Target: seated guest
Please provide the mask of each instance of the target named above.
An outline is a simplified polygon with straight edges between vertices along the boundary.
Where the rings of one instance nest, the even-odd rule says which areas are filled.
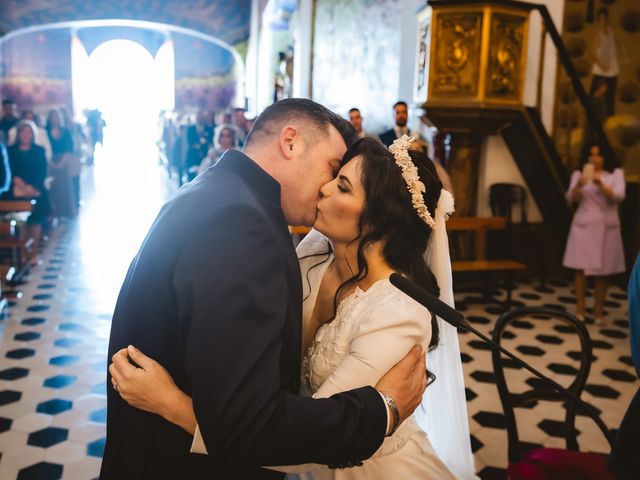
[[[46,223],[51,211],[48,193],[45,187],[45,179],[47,175],[47,164],[44,149],[34,143],[36,128],[31,121],[21,121],[17,128],[17,142],[9,148],[9,163],[12,176],[12,183],[11,198],[36,199],[36,203],[28,221],[32,236],[39,241],[42,233],[42,225]]]
[[[21,120],[33,121],[37,128],[35,144],[44,148],[46,156],[48,162],[51,161],[52,153],[50,141],[46,130],[40,126],[40,122],[37,115],[31,110],[24,110],[21,114]],[[7,144],[9,147],[15,143],[17,134],[17,129],[15,125],[9,130]]]
[[[379,135],[380,140],[385,146],[389,147],[393,142],[395,140],[403,135],[407,135],[411,137],[419,138],[419,134],[411,131],[407,126],[408,118],[408,107],[406,102],[402,101],[398,101],[393,106],[395,122],[395,126]]]
[[[214,146],[209,149],[207,156],[202,161],[198,170],[198,174],[205,170],[210,166],[215,164],[219,160],[223,153],[230,149],[237,148],[237,142],[236,131],[234,127],[230,125],[221,125],[216,130]]]

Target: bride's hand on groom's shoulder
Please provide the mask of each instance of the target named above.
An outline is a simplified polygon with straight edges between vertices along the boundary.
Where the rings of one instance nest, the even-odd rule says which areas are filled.
[[[410,416],[421,402],[425,390],[427,385],[426,366],[426,355],[421,346],[415,345],[412,349],[406,356],[382,377],[376,386],[378,391],[391,397],[396,405],[400,418],[400,424]]]
[[[114,388],[127,403],[133,407],[168,418],[173,408],[173,400],[182,393],[178,388],[170,375],[164,367],[151,358],[145,355],[137,348],[130,346],[117,352],[112,358],[113,363],[109,367],[109,371],[112,377],[112,384]]]

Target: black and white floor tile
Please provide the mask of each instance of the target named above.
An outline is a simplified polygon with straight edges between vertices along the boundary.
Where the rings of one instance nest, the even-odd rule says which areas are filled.
[[[107,343],[114,300],[126,266],[162,199],[160,194],[153,208],[145,207],[137,234],[131,234],[131,227],[117,228],[119,216],[88,202],[79,220],[59,226],[42,254],[42,262],[31,273],[22,298],[10,306],[10,315],[0,322],[0,479],[91,479],[97,477],[105,440],[106,399],[105,382]],[[638,384],[630,359],[625,293],[613,287],[609,295],[607,325],[587,327],[594,341],[594,360],[584,398],[601,410],[604,421],[611,429],[618,426],[627,405]],[[469,333],[460,336],[466,381],[471,436],[478,472],[483,479],[505,478],[506,458],[506,432],[492,372],[490,351]],[[512,331],[504,344],[563,384],[575,366],[576,341],[551,322],[523,322]],[[561,432],[562,410],[558,405],[542,404],[518,414],[523,441],[546,446],[562,446]],[[551,305],[572,311],[575,302],[569,283],[558,281],[541,288],[533,283],[520,283],[514,293],[514,300],[527,305]],[[488,334],[502,310],[495,304],[486,304],[478,294],[463,293],[456,295],[458,305],[477,328]],[[607,445],[593,424],[579,416],[577,423],[580,445],[585,451],[607,452]],[[523,388],[528,377],[519,369],[509,369],[509,379]],[[95,239],[115,234],[110,242],[99,248]],[[119,264],[116,270],[100,270],[106,264]],[[129,233],[131,245],[118,245]],[[96,232],[105,222],[112,227]]]
[[[612,286],[608,294],[605,325],[587,324],[588,331],[593,341],[593,361],[583,398],[601,411],[602,418],[609,429],[617,429],[632,397],[640,385],[631,362],[628,332],[626,293]],[[485,344],[470,333],[460,333],[460,339],[467,394],[470,430],[477,471],[482,479],[506,479],[507,455],[507,438],[504,419],[492,369],[491,352]],[[502,345],[562,385],[568,386],[578,365],[579,339],[556,320],[528,318],[518,322],[504,333]],[[521,440],[531,445],[564,448],[564,410],[560,403],[541,402],[529,409],[516,409],[516,417]],[[551,281],[543,287],[536,283],[519,283],[514,293],[514,302],[520,305],[552,307],[574,312],[575,296],[568,281]],[[468,294],[456,294],[457,307],[462,309],[473,326],[489,336],[496,320],[503,311],[497,304],[486,304],[480,295]],[[578,416],[576,426],[580,450],[608,454],[608,444],[594,423],[586,417]],[[532,376],[527,372],[513,366],[504,370],[508,385],[515,392],[525,391]],[[589,293],[588,306],[593,299]]]

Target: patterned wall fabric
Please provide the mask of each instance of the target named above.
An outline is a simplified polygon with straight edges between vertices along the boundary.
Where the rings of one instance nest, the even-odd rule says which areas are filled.
[[[221,39],[231,44],[243,43],[249,36],[251,9],[251,0],[125,0],[112,2],[99,0],[57,0],[53,2],[48,0],[1,0],[0,5],[0,34],[21,28],[49,23],[79,20],[112,19],[125,19],[149,21],[170,24],[199,31]]]
[[[365,131],[379,132],[393,125],[392,106],[397,100],[401,33],[401,10],[402,4],[400,0],[318,0],[316,5],[315,28],[313,51],[313,99],[345,116],[351,107],[358,107],[363,114]]]

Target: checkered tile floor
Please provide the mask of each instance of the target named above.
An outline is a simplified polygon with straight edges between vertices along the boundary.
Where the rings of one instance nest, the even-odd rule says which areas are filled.
[[[588,325],[588,330],[593,342],[593,360],[583,399],[597,407],[602,413],[602,419],[609,428],[618,428],[628,404],[639,385],[631,362],[629,345],[626,294],[613,286],[608,294],[606,323],[602,326]],[[470,333],[461,333],[460,338],[466,386],[471,437],[477,470],[482,479],[506,479],[505,469],[507,465],[507,439],[505,424],[492,370],[491,352],[484,343]],[[567,329],[558,321],[527,318],[505,331],[502,345],[564,386],[568,386],[578,365],[579,340],[575,334],[567,333]],[[515,410],[521,441],[534,445],[564,448],[564,410],[559,403],[541,402],[533,408]],[[519,283],[513,299],[522,306],[546,306],[574,311],[575,297],[568,281],[553,281],[542,287],[533,283]],[[495,304],[488,306],[478,294],[456,294],[457,307],[462,310],[475,328],[489,336],[493,325],[503,310]],[[585,417],[579,416],[576,421],[580,450],[604,453],[609,453],[608,444],[594,423]],[[507,385],[515,392],[524,391],[531,376],[522,369],[506,368]],[[590,295],[586,304],[593,301]]]
[[[98,281],[91,254],[108,263],[116,261],[114,256],[95,248],[90,248],[92,216],[83,214],[80,220],[58,227],[42,257],[42,263],[32,271],[22,299],[10,307],[10,316],[0,322],[0,479],[91,479],[97,476],[105,439],[106,400],[105,395],[106,351],[113,301],[121,278],[115,275],[108,288]],[[626,297],[622,291],[612,288],[609,295],[607,325],[602,327],[588,326],[594,342],[595,357],[584,398],[599,408],[607,425],[616,428],[638,383],[631,366],[626,315]],[[487,479],[503,478],[506,465],[506,432],[492,372],[490,352],[470,334],[460,334],[465,371],[472,443],[480,476]],[[575,365],[576,341],[551,321],[523,321],[512,331],[505,345],[565,385]],[[542,403],[518,414],[523,441],[548,446],[562,446],[561,432],[563,413],[559,406]],[[552,282],[542,289],[531,283],[520,283],[513,298],[527,305],[551,305],[571,310],[575,301],[568,282]],[[478,294],[457,294],[458,305],[477,328],[487,333],[502,310],[495,304],[485,304]],[[607,445],[593,424],[579,416],[577,423],[580,446],[587,451],[607,452]],[[527,377],[521,370],[509,369],[509,379],[524,388]],[[130,251],[134,251],[140,239],[136,237]]]

